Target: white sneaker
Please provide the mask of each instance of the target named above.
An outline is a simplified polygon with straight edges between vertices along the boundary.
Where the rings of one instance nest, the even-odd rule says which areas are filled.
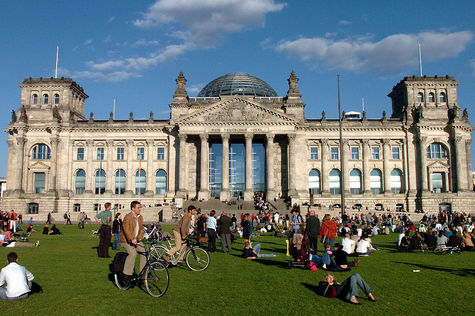
[[[322,269],[327,269],[327,268],[326,264],[323,264]]]

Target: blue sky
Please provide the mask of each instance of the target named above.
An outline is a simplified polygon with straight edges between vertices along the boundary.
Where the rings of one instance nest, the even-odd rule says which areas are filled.
[[[475,1],[291,1],[269,0],[206,0],[96,1],[0,1],[1,67],[0,85],[4,115],[0,116],[0,125],[6,128],[10,119],[10,110],[20,108],[20,88],[16,85],[28,77],[49,77],[54,75],[56,46],[60,47],[59,76],[70,77],[82,86],[90,97],[86,102],[86,117],[92,110],[95,118],[107,119],[115,98],[117,103],[116,118],[128,118],[128,113],[133,110],[135,118],[146,118],[152,110],[155,118],[167,119],[178,72],[184,70],[190,96],[195,96],[203,86],[217,77],[233,71],[247,72],[268,82],[280,96],[286,94],[289,74],[293,68],[300,79],[299,85],[308,118],[319,118],[323,109],[329,117],[337,117],[337,74],[341,75],[343,110],[360,110],[363,96],[368,117],[381,117],[383,109],[389,114],[391,110],[388,94],[394,85],[405,76],[419,73],[417,42],[422,45],[424,75],[452,75],[461,82],[458,92],[459,107],[468,108],[472,125],[475,117],[475,84],[474,24]],[[6,176],[7,153],[6,133],[0,135],[0,176]]]

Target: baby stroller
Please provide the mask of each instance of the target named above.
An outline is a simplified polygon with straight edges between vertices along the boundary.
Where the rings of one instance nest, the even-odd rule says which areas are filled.
[[[284,229],[279,225],[275,223],[272,224],[274,228],[274,236],[277,237],[285,237],[286,235]]]
[[[293,259],[287,263],[289,268],[295,267],[299,267],[307,269],[309,266],[309,249],[308,244],[309,244],[307,236],[302,234],[293,234],[292,238],[289,238],[289,252]]]

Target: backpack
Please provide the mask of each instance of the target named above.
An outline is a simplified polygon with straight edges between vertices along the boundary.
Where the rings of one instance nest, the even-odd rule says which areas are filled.
[[[121,273],[123,270],[128,253],[124,252],[120,252],[116,253],[113,260],[111,264],[111,271],[114,273]]]

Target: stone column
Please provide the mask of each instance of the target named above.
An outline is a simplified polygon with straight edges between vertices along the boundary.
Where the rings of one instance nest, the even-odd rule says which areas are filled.
[[[222,141],[222,186],[220,194],[220,200],[228,200],[230,196],[229,183],[229,138],[230,138],[229,134],[223,134],[221,135]]]
[[[465,142],[464,138],[460,136],[456,136],[455,139],[456,160],[457,178],[457,192],[459,192],[466,191],[466,187],[467,187],[465,180],[465,176],[464,175],[466,168],[464,168],[464,160],[465,156],[464,147]]]
[[[94,157],[93,146],[94,141],[92,139],[88,139],[90,140],[87,140],[87,168],[86,175],[85,192],[88,193],[93,193],[94,191],[94,181],[95,177],[93,169],[93,161]]]
[[[420,156],[421,182],[421,189],[424,193],[424,191],[428,191],[428,177],[427,173],[426,154],[426,146],[425,142],[427,138],[427,137],[423,136],[419,136],[419,146]]]
[[[155,177],[154,173],[153,164],[153,147],[154,141],[152,140],[148,140],[146,141],[147,145],[146,158],[147,162],[147,166],[146,171],[147,169],[146,180],[146,194],[152,195],[155,191],[154,182]]]
[[[49,186],[48,191],[52,193],[56,192],[57,160],[57,155],[59,138],[57,136],[53,136],[50,140],[51,150],[51,158],[50,163],[51,161],[51,167],[49,177]]]
[[[350,176],[351,168],[349,167],[347,162],[351,161],[349,156],[351,153],[350,154],[348,139],[343,139],[343,144],[342,149],[343,147],[343,151],[341,154],[340,159],[344,159],[344,172],[345,173],[341,172],[342,180],[341,180],[344,185],[344,188],[346,195],[350,194],[350,180],[349,182]]]
[[[471,157],[471,153],[470,149],[471,139],[465,141],[466,163],[467,162],[466,168],[467,184],[467,190],[469,191],[473,191],[472,176],[472,168]],[[447,185],[448,187],[448,183],[447,181]]]
[[[245,152],[246,150],[245,159],[245,186],[244,199],[247,201],[251,201],[253,198],[253,185],[252,152],[252,143],[253,135],[251,134],[245,134]]]
[[[9,157],[10,167],[15,167],[13,172],[13,176],[10,190],[14,192],[19,194],[22,190],[22,183],[24,180],[23,175],[24,163],[23,165],[24,157],[24,150],[25,138],[21,137],[16,137],[18,138],[12,140],[11,145],[9,152]],[[15,155],[10,156],[10,151],[13,155],[13,150]],[[10,184],[10,178],[8,180]]]
[[[200,147],[201,152],[200,163],[200,189],[198,193],[198,198],[208,200],[209,198],[209,151],[208,138],[208,134],[200,134],[201,148]]]
[[[114,193],[115,180],[114,182],[113,165],[112,167],[113,161],[113,140],[107,140],[107,144],[106,163],[106,182],[105,193],[110,194]],[[103,168],[104,166],[104,161],[103,163]]]
[[[168,136],[168,140],[167,144],[168,148],[167,162],[168,166],[167,183],[167,197],[171,197],[175,195],[175,190],[177,190],[177,184],[175,170],[176,172],[176,137],[175,137],[170,134]]]
[[[134,156],[133,149],[133,144],[134,144],[133,140],[127,140],[127,154],[126,152],[127,158],[126,179],[126,194],[135,194],[135,192],[132,181],[135,177],[132,170],[133,170],[133,165],[132,167],[133,161],[133,154]]]
[[[274,187],[275,176],[274,173],[274,139],[275,135],[271,134],[267,134],[266,137],[267,137],[266,150],[266,171],[267,171],[266,175],[267,177],[266,181],[267,191],[266,189],[267,200],[272,200],[275,198],[276,194]]]
[[[179,136],[179,192],[178,192],[180,197],[182,198],[186,198],[186,148],[186,144],[187,134],[180,133]]]
[[[391,148],[389,142],[389,140],[385,139],[383,141],[383,162],[384,182],[384,193],[391,193],[390,178],[390,172],[391,174],[389,159],[390,161],[390,154]]]
[[[289,152],[288,154],[289,158],[288,162],[289,166],[288,171],[289,187],[289,191],[288,195],[292,197],[294,195],[297,199],[298,197],[298,193],[296,189],[295,177],[296,173],[295,159],[296,151],[296,145],[295,143],[296,139],[296,135],[294,134],[290,134],[288,135],[289,145]]]
[[[329,158],[328,145],[328,140],[326,139],[322,139],[321,142],[321,167],[320,180],[321,190],[322,194],[329,194],[329,177],[328,162]]]
[[[370,155],[369,144],[367,139],[363,139],[362,141],[363,155],[363,182],[364,194],[371,194],[370,177],[371,169],[370,171],[369,161]]]

